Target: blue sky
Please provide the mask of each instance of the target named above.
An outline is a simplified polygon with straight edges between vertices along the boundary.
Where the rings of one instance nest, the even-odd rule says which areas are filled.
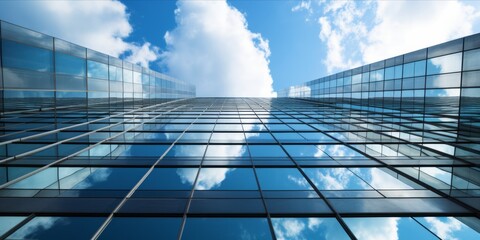
[[[197,96],[274,96],[276,91],[337,72],[471,34],[480,32],[480,1],[337,1],[313,0],[258,1],[246,0],[227,1],[223,0],[211,1],[123,1],[0,1],[0,19],[31,28],[139,64],[197,84]]]

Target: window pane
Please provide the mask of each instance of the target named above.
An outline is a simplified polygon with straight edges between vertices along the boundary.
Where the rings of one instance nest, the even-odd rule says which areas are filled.
[[[89,60],[87,61],[88,69],[88,77],[91,78],[108,79],[108,65],[103,63],[101,63]]]
[[[256,190],[258,189],[253,171],[251,168],[202,168],[198,179],[196,185],[195,189],[198,190]]]
[[[319,190],[353,190],[372,189],[367,183],[357,176],[352,173],[349,169],[345,168],[304,168],[305,172]]]
[[[480,233],[471,228],[457,219],[453,217],[415,217],[415,219],[425,226],[440,238],[443,239],[454,239],[471,240],[480,239]],[[478,221],[478,219],[472,218],[461,218],[468,220]],[[445,231],[447,229],[450,231]]]
[[[2,45],[2,53],[3,67],[25,69],[46,72],[51,72],[53,68],[53,56],[52,51],[41,48],[38,48],[25,45],[6,40],[3,40]]]
[[[463,70],[468,71],[466,70],[471,70],[480,69],[480,49],[476,49],[476,50],[467,51],[464,53],[464,57]]]
[[[272,221],[273,226],[277,239],[317,239],[324,240],[350,239],[336,219],[332,218],[273,218]]]
[[[256,170],[260,185],[262,190],[311,190],[312,188],[297,169],[289,168],[257,168]]]
[[[460,87],[460,80],[461,76],[460,73],[455,73],[451,74],[446,74],[431,76],[427,76],[426,83],[426,87],[429,88],[443,88]]]
[[[182,239],[209,239],[213,240],[218,239],[218,240],[231,239],[270,239],[272,238],[267,220],[263,218],[188,218],[185,227],[182,237]]]
[[[241,143],[245,142],[245,140],[244,133],[222,133],[214,132],[210,141],[212,142],[223,143]]]
[[[1,236],[26,218],[27,217],[9,216],[0,216],[0,236]]]
[[[196,168],[155,168],[145,180],[139,188],[141,190],[190,190],[193,188],[193,184],[197,175],[198,169]]]
[[[105,219],[100,217],[35,217],[7,238],[8,239],[36,239],[40,240],[63,239],[90,239],[95,233]]]
[[[246,145],[209,145],[206,152],[205,157],[208,158],[242,158],[249,157],[248,151],[247,150]]]
[[[416,239],[423,239],[427,240],[432,239],[438,239],[435,235],[430,232],[411,218],[401,217],[403,218],[393,217],[377,217],[373,218],[344,218],[345,221],[354,234],[359,239],[397,239],[401,240]],[[364,230],[368,228],[368,232]]]
[[[57,52],[55,54],[55,63],[56,73],[59,74],[65,74],[79,76],[85,76],[86,66],[85,59],[80,58],[61,53]]]
[[[280,146],[276,145],[249,145],[250,152],[252,157],[287,157],[286,153],[282,150]]]
[[[72,168],[61,167],[59,170],[60,184],[59,182],[60,189],[94,189],[101,190],[99,189],[108,190],[130,190],[140,179],[146,172],[147,168]]]
[[[455,53],[457,54],[453,54],[445,56],[429,59],[428,58],[427,69],[427,74],[429,75],[434,74],[438,74],[452,72],[460,71],[461,70],[462,58],[462,53]]]
[[[114,217],[112,220],[100,236],[99,239],[177,239],[177,238],[182,220],[181,218],[170,218],[138,217]]]
[[[400,180],[393,176],[387,173],[388,169],[374,168],[350,168],[353,172],[361,178],[371,186],[376,189],[407,189],[422,188],[418,186],[405,179]],[[409,184],[406,183],[411,183]]]

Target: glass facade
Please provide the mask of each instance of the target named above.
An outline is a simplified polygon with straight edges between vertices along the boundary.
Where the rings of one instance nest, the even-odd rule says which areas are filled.
[[[389,98],[383,89],[376,98],[323,98],[313,94],[309,97],[267,99],[257,98],[194,98],[191,91],[186,93],[172,85],[163,90],[173,94],[154,98],[146,93],[136,94],[150,78],[141,71],[125,68],[126,63],[109,57],[107,62],[101,60],[103,55],[66,43],[58,44],[52,38],[33,32],[8,38],[3,33],[14,27],[2,22],[2,69],[4,101],[0,124],[0,239],[476,239],[480,238],[479,204],[480,184],[479,164],[480,154],[477,97],[474,90],[480,81],[475,70],[475,43],[462,38],[462,50],[455,52],[451,43],[428,50],[428,58],[393,65],[393,82],[400,80],[399,86],[408,85],[425,92],[421,99],[404,97],[400,87],[400,99]],[[69,100],[69,104],[57,98],[63,92],[83,92],[84,102]],[[438,88],[427,86],[439,86],[447,92],[458,92],[458,96],[445,95],[428,98],[425,93]],[[38,99],[23,93],[34,86],[36,96],[52,94],[53,100]],[[383,66],[374,85],[386,84],[387,66]],[[111,88],[121,90],[116,102],[112,100]],[[12,78],[11,71],[26,72],[23,78]],[[435,62],[455,62],[439,69]],[[415,79],[421,75],[425,81],[419,86]],[[21,79],[31,81],[42,81],[42,84],[24,83]],[[362,85],[363,73],[354,80]],[[448,76],[459,75],[459,84]],[[59,86],[60,76],[68,76]],[[55,43],[55,50],[47,48]]]
[[[91,109],[96,106],[110,105],[114,107],[120,107],[124,104],[138,106],[163,102],[167,99],[187,98],[195,97],[195,87],[185,82],[131,63],[40,33],[5,22],[0,21],[0,30],[1,42],[0,46],[2,74],[0,78],[1,104],[2,112],[33,110],[48,108],[88,107]]]

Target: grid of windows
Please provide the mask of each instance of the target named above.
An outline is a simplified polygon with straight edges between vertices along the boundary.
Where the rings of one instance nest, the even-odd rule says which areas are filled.
[[[139,107],[130,106],[113,112],[106,106],[103,112],[82,112],[72,108],[52,119],[49,111],[6,114],[3,120],[0,169],[0,236],[7,239],[31,238],[40,239],[72,238],[116,239],[120,238],[163,239],[356,239],[383,238],[420,239],[475,239],[479,238],[478,201],[479,183],[478,164],[479,154],[475,138],[459,135],[455,125],[444,124],[441,120],[427,128],[422,125],[422,118],[402,117],[392,113],[384,114],[298,99],[195,98]],[[448,227],[448,233],[438,226]]]
[[[152,104],[161,102],[165,99],[195,97],[195,86],[151,70],[56,38],[5,22],[0,21],[0,49],[2,72],[0,77],[1,101],[0,105],[3,112],[23,110],[36,110],[44,108],[61,108],[73,105],[87,107],[104,104],[113,104],[132,101],[140,103],[145,102]]]
[[[437,121],[439,115],[448,119],[444,124],[450,124],[451,120],[458,119],[462,114],[461,121],[462,131],[468,134],[471,128],[477,128],[479,110],[478,105],[480,93],[480,33],[402,55],[307,82],[298,86],[294,86],[279,92],[279,96],[315,99],[327,102],[342,104],[351,104],[351,107],[372,111],[391,112],[400,111],[404,114],[413,116],[418,113],[421,117],[431,113],[433,117],[425,117],[425,122]]]
[[[295,98],[262,99],[258,98],[195,98],[195,87],[178,80],[67,42],[0,21],[1,108],[0,129],[0,239],[480,239],[479,111],[480,75],[480,35],[471,36],[313,81],[284,94]]]

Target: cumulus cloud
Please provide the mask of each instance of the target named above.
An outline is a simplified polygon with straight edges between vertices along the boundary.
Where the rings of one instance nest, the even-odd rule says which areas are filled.
[[[293,12],[305,10],[305,11],[309,11],[310,13],[311,9],[311,1],[302,1],[299,3],[293,7],[292,7],[291,11]]]
[[[302,233],[305,229],[305,223],[304,223],[298,219],[274,219],[273,222],[273,226],[275,230],[276,235],[278,240],[289,239],[300,239]]]
[[[455,240],[459,239],[455,237],[454,238],[453,233],[461,229],[463,224],[458,220],[452,217],[447,217],[443,219],[447,221],[441,221],[440,218],[434,217],[425,217],[426,222],[431,226],[432,231],[438,235],[441,239],[448,239]]]
[[[480,5],[474,2],[450,1],[411,1],[402,0],[398,1],[331,1],[319,4],[318,12],[322,13],[317,17],[320,28],[319,38],[325,45],[327,50],[324,63],[329,73],[348,69],[423,48],[467,35],[472,34],[480,22]]]
[[[259,34],[251,32],[248,28],[245,16],[235,8],[229,5],[226,1],[178,1],[175,13],[177,25],[175,29],[166,33],[165,38],[167,49],[162,54],[162,63],[169,69],[169,73],[177,78],[196,83],[197,96],[231,96],[254,97],[275,97],[272,86],[272,79],[269,67],[269,59],[270,53],[268,41]]]
[[[107,1],[0,1],[0,18],[4,20],[54,36],[103,53],[116,57],[123,55],[127,56],[127,60],[140,64],[148,68],[148,64],[158,58],[158,49],[147,42],[141,44],[137,43],[127,42],[125,39],[132,33],[133,29],[129,21],[129,15],[126,7],[123,3],[113,0]]]
[[[399,239],[397,231],[398,231],[398,222],[401,218],[388,217],[390,218],[349,218],[345,219],[346,223],[358,239],[373,240],[381,240],[386,239],[395,240]]]

